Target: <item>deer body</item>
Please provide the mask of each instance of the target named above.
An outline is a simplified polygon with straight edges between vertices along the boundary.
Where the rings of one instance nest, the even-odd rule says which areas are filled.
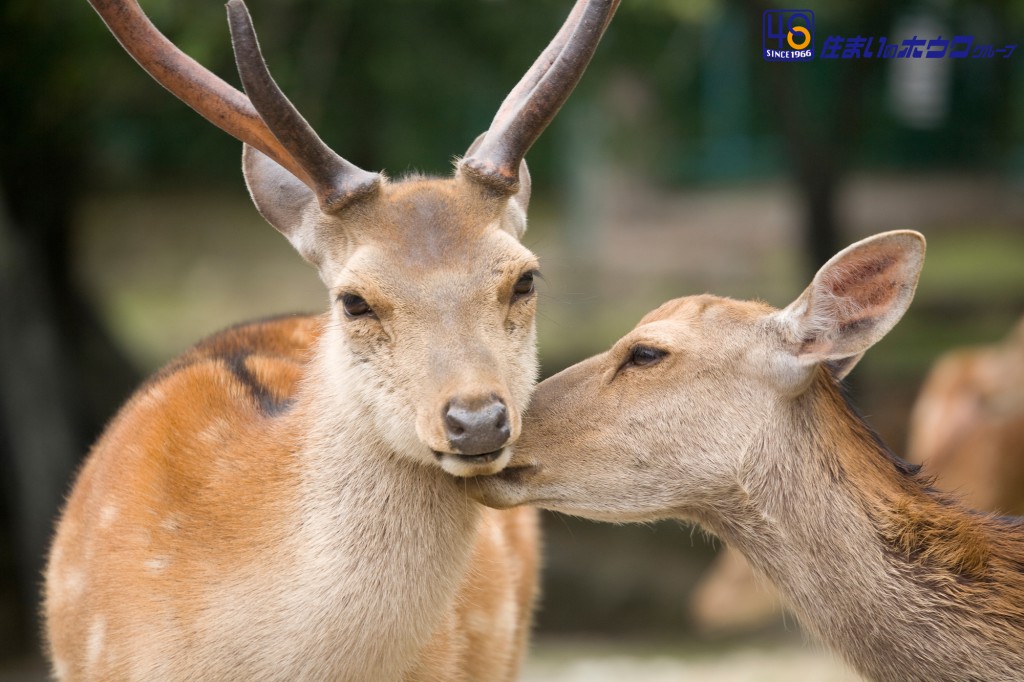
[[[937,361],[923,384],[911,415],[908,439],[908,459],[921,465],[928,474],[936,476],[938,487],[962,494],[976,508],[1011,514],[1024,514],[1024,321],[1021,321],[1005,341],[985,347],[959,349],[946,354]]]
[[[778,589],[806,625],[871,680],[1011,680],[1020,676],[1024,663],[1024,524],[969,512],[926,488],[909,467],[894,461],[842,399],[831,375],[823,369],[813,388],[799,402],[785,406],[767,419],[775,425],[749,453],[750,465],[737,477],[736,486],[705,522],[708,528],[745,555]],[[780,492],[779,476],[785,476],[785,490]]]
[[[521,245],[531,184],[523,156],[577,83],[617,6],[617,0],[578,0],[563,27],[503,103],[489,129],[475,141],[450,178],[389,178],[357,168],[328,148],[275,85],[263,61],[249,15],[241,0],[228,2],[229,23],[245,96],[180,52],[154,28],[133,0],[89,0],[123,45],[151,75],[204,116],[243,141],[244,178],[258,210],[317,270],[330,295],[331,309],[320,318],[288,318],[229,330],[202,343],[149,381],[123,408],[88,457],[62,514],[46,571],[45,610],[48,647],[55,676],[63,680],[512,680],[526,642],[536,585],[538,535],[534,513],[486,511],[466,496],[463,477],[493,473],[506,465],[536,378],[535,290],[536,257]]]
[[[525,643],[536,579],[536,526],[529,509],[512,515],[484,510],[467,498],[457,479],[405,459],[380,442],[369,420],[365,429],[318,428],[311,411],[336,410],[343,424],[360,423],[358,377],[340,367],[342,395],[320,395],[322,373],[333,371],[319,349],[329,321],[319,318],[285,318],[230,331],[208,340],[149,382],[117,417],[84,467],[62,520],[47,576],[50,636],[57,676],[69,679],[401,679],[513,679]]]
[[[921,465],[923,474],[934,478],[936,488],[951,492],[972,509],[1015,515],[1024,514],[1024,322],[1020,322],[1004,342],[982,347],[956,349],[937,359],[924,382],[909,418],[907,461]],[[725,547],[696,590],[692,605],[695,619],[706,629],[720,631],[761,625],[778,618],[779,605],[775,593],[757,581],[746,560],[731,547]]]
[[[913,468],[890,454],[844,400],[837,382],[899,319],[910,302],[923,259],[923,239],[915,233],[895,231],[853,245],[824,266],[801,297],[781,312],[764,304],[704,296],[677,299],[652,312],[608,352],[585,361],[542,383],[534,395],[525,432],[507,469],[472,483],[475,496],[497,508],[526,503],[601,520],[641,521],[672,517],[697,523],[735,547],[772,581],[807,626],[871,680],[1013,680],[1024,670],[1024,523],[971,513],[927,487]]]

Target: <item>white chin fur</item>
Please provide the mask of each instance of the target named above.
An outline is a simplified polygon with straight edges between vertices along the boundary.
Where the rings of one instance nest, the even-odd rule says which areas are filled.
[[[494,474],[500,472],[508,463],[511,457],[511,448],[505,447],[497,458],[492,461],[484,463],[475,463],[454,455],[443,455],[440,459],[440,465],[445,472],[458,477],[471,477]]]

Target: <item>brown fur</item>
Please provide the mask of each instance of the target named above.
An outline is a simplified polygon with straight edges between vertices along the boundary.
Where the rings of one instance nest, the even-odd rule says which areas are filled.
[[[950,596],[975,606],[996,601],[1010,619],[1024,623],[1024,599],[1015,602],[1005,599],[1005,593],[1024,595],[1024,528],[1020,522],[966,509],[951,497],[934,489],[931,479],[893,456],[841,397],[833,379],[823,371],[812,390],[821,402],[815,409],[826,415],[828,423],[847,425],[853,444],[839,451],[843,456],[842,464],[857,483],[856,490],[862,497],[865,511],[875,524],[879,536],[890,550],[918,572],[922,581],[953,588]]]
[[[923,486],[931,503],[923,507],[898,496],[873,505],[873,515],[880,525],[880,533],[898,554],[981,581],[991,569],[1004,574],[999,582],[1018,580],[1012,563],[993,569],[991,538],[1004,542],[1014,539],[997,520],[978,514],[954,514],[953,502],[965,504],[969,508],[1001,514],[1024,515],[1024,323],[1003,342],[984,347],[958,349],[939,358],[923,384],[911,416],[908,443],[908,460],[923,467],[915,477],[915,487]],[[762,626],[777,616],[779,609],[772,589],[757,583],[747,561],[733,549],[727,547],[695,591],[692,612],[702,628],[709,631]],[[985,533],[974,526],[981,521]],[[864,436],[866,447],[874,440]],[[947,494],[935,494],[933,486]]]

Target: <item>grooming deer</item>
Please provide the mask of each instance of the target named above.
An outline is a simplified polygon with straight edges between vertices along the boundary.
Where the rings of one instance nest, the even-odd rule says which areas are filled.
[[[481,501],[499,508],[528,503],[579,516],[617,522],[676,518],[700,525],[743,553],[779,590],[804,624],[869,679],[897,682],[919,681],[1020,680],[1024,672],[1024,521],[973,513],[928,487],[912,467],[890,453],[844,399],[839,382],[866,351],[895,325],[911,302],[924,257],[925,239],[913,231],[884,233],[849,246],[824,265],[801,296],[784,309],[707,295],[676,299],[651,312],[610,349],[539,384],[511,462],[500,474],[472,480],[470,488]]]
[[[150,23],[134,0],[89,0],[124,47],[156,80],[208,119],[244,143],[243,174],[258,211],[318,270],[330,296],[330,309],[320,317],[285,317],[237,327],[203,341],[150,379],[125,405],[89,454],[62,513],[46,571],[44,611],[53,675],[62,680],[514,680],[528,634],[536,583],[538,530],[534,511],[494,512],[467,498],[461,477],[497,472],[507,464],[536,375],[534,278],[538,259],[521,244],[531,183],[522,158],[574,88],[619,3],[615,0],[578,0],[558,34],[503,102],[488,131],[473,144],[450,178],[389,179],[360,169],[328,148],[276,86],[264,64],[247,10],[240,0],[228,2],[229,23],[244,95],[183,54]]]

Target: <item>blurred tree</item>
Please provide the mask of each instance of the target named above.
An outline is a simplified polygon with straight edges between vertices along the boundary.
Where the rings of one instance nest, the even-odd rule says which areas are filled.
[[[779,130],[784,141],[790,168],[804,204],[805,221],[803,229],[807,273],[810,277],[844,245],[837,216],[837,193],[843,176],[850,166],[850,155],[858,149],[864,116],[871,100],[864,96],[875,62],[867,59],[845,59],[836,61],[830,75],[837,87],[829,88],[818,87],[793,69],[791,64],[758,60],[756,68],[761,81],[767,84],[768,94]],[[842,22],[843,34],[851,36],[886,36],[897,6],[884,0],[872,0],[858,3],[855,10],[848,8]],[[747,0],[747,7],[752,36],[760,36],[764,11],[774,6],[759,0]],[[823,33],[819,31],[817,49],[822,47]]]
[[[5,623],[6,637],[0,637],[0,649],[16,650],[33,642],[37,629],[31,626],[38,608],[36,591],[55,510],[62,499],[71,472],[88,443],[135,380],[134,373],[105,331],[71,275],[71,219],[82,185],[84,129],[74,123],[89,114],[96,65],[87,48],[95,31],[89,28],[88,7],[65,7],[57,2],[11,0],[3,5],[3,36],[0,40],[0,135],[0,304],[4,316],[0,331],[0,468],[3,472],[3,543],[13,549],[1,555],[11,560],[3,574],[16,576],[17,623]],[[10,583],[3,585],[4,594],[11,594]]]
[[[1015,84],[1024,79],[1024,61],[1015,58],[942,60],[948,71],[948,109],[927,126],[916,126],[898,111],[897,96],[920,86],[901,79],[900,67],[916,60],[821,59],[821,50],[828,35],[885,37],[900,42],[905,29],[927,24],[951,35],[973,35],[979,44],[1017,44],[1024,28],[1024,9],[1008,0],[935,2],[929,0],[804,3],[816,13],[816,59],[810,63],[765,62],[760,55],[763,11],[781,6],[764,0],[640,0],[619,10],[617,52],[611,61],[645,87],[652,111],[642,127],[632,123],[619,132],[623,148],[616,157],[668,182],[698,183],[749,180],[788,172],[803,204],[806,265],[811,274],[845,242],[837,217],[837,200],[847,174],[855,170],[998,170],[1024,167],[1024,105]]]

